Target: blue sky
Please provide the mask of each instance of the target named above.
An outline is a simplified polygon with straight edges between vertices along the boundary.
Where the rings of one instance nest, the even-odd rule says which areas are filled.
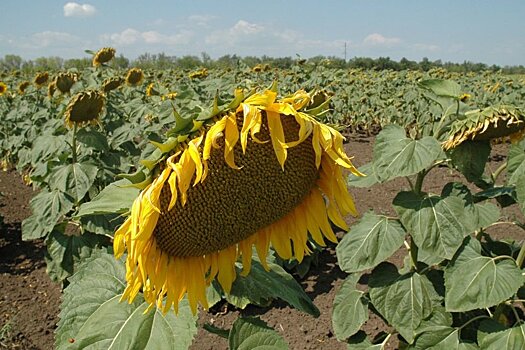
[[[318,55],[344,57],[345,42],[347,46],[347,58],[358,56],[374,57],[387,56],[398,61],[402,56],[416,61],[424,57],[459,62],[466,60],[490,64],[509,65],[525,64],[525,0],[478,1],[376,0],[323,0],[283,1],[273,0],[255,1],[221,0],[170,1],[120,0],[90,0],[74,2],[51,0],[2,0],[0,16],[0,57],[6,54],[16,54],[28,59],[44,56],[60,56],[64,58],[83,57],[85,49],[95,50],[110,45],[130,59],[142,53],[164,53],[177,56],[206,52],[214,58],[227,54],[247,55],[292,56],[299,55],[305,58]]]

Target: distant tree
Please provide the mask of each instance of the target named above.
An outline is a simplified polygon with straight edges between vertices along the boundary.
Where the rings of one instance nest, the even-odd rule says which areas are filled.
[[[65,69],[69,69],[73,68],[82,69],[89,67],[92,65],[92,60],[89,58],[75,58],[73,59],[69,59],[65,60],[63,67]]]
[[[3,71],[5,69],[10,70],[20,70],[23,62],[21,57],[17,55],[8,54],[4,56],[4,57],[0,62],[0,64]]]

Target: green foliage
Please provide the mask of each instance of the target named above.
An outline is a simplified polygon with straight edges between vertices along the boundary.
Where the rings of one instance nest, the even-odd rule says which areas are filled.
[[[343,239],[337,248],[338,261],[344,271],[351,273],[339,291],[334,302],[333,326],[338,338],[347,341],[349,349],[380,349],[392,335],[399,334],[402,349],[482,349],[524,348],[523,326],[525,321],[522,310],[524,278],[525,244],[492,239],[486,229],[492,225],[509,224],[523,230],[525,224],[518,221],[503,222],[498,204],[504,206],[517,202],[521,210],[525,212],[525,141],[510,147],[508,160],[493,173],[487,173],[486,164],[492,149],[488,141],[466,141],[444,154],[439,144],[447,137],[449,121],[464,117],[469,109],[460,102],[463,95],[460,85],[451,81],[433,79],[420,82],[427,98],[438,106],[442,114],[441,118],[429,118],[417,126],[386,126],[378,135],[375,142],[373,161],[359,168],[369,177],[360,179],[350,175],[349,182],[350,186],[367,187],[400,177],[407,178],[408,189],[402,189],[391,203],[398,217],[386,217],[367,212]],[[451,171],[458,171],[470,185],[459,182],[447,183],[438,194],[427,192],[423,180],[436,166],[447,166]],[[376,313],[395,329],[384,338],[369,340],[360,329],[371,312]],[[404,242],[407,252],[402,269],[386,261]],[[356,290],[356,281],[363,272],[371,267],[367,290]],[[497,179],[507,169],[505,186]],[[413,136],[407,138],[405,129]]]

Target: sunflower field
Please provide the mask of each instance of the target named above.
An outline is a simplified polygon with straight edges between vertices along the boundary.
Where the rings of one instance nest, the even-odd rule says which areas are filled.
[[[439,68],[427,72],[332,69],[328,61],[312,64],[300,61],[288,71],[264,65],[231,69],[166,70],[114,69],[107,65],[116,55],[113,48],[104,48],[93,54],[92,68],[57,72],[36,72],[30,76],[15,72],[3,72],[0,81],[0,164],[3,170],[14,169],[35,192],[30,204],[32,214],[22,222],[22,240],[45,240],[48,276],[64,288],[55,340],[56,349],[189,349],[198,331],[197,315],[225,303],[244,310],[249,304],[268,308],[277,299],[308,315],[313,323],[321,313],[298,281],[306,275],[326,246],[336,247],[337,264],[346,276],[334,298],[331,319],[334,335],[347,349],[451,349],[525,348],[525,247],[523,243],[525,198],[525,77],[492,73],[458,75]],[[229,349],[288,349],[288,345],[280,333],[258,317],[238,317],[229,329],[208,323],[201,325],[206,331],[227,339]],[[352,190],[403,182],[389,208],[358,213]],[[374,137],[371,162],[355,165],[344,137],[357,134]],[[425,180],[441,168],[456,177],[439,188],[427,188]],[[504,162],[495,170],[487,167],[494,145],[505,145]],[[372,316],[382,319],[387,327],[373,337],[361,328]],[[490,227],[510,226],[521,239],[493,236]],[[501,213],[506,208],[515,208],[521,214],[509,219]],[[402,265],[389,261],[394,254],[401,254]],[[366,289],[359,286],[366,276]]]

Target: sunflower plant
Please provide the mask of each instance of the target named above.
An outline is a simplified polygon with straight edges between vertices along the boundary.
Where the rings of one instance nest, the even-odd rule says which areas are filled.
[[[372,162],[361,167],[360,171],[368,175],[364,178],[350,177],[350,186],[367,187],[402,177],[406,178],[408,187],[397,194],[392,203],[396,217],[367,211],[337,246],[338,265],[349,274],[336,295],[333,310],[333,325],[337,338],[350,344],[350,349],[372,346],[382,347],[395,336],[401,347],[413,349],[463,348],[468,349],[500,347],[517,349],[525,347],[523,303],[525,248],[523,241],[499,240],[491,236],[489,228],[495,225],[511,225],[522,235],[524,224],[518,220],[508,222],[502,218],[500,208],[515,202],[523,212],[525,175],[522,168],[525,142],[521,141],[525,115],[519,108],[508,106],[493,106],[474,110],[465,105],[459,85],[452,81],[435,79],[420,82],[423,93],[442,108],[442,118],[430,119],[416,130],[406,129],[395,125],[386,126],[376,137]],[[445,166],[462,174],[465,182],[448,182],[437,194],[425,189],[424,178],[438,166]],[[515,142],[510,148],[507,162],[493,173],[487,171],[486,166],[491,150],[491,141],[508,135]],[[392,327],[392,332],[380,334],[371,341],[360,328],[369,317],[372,311]],[[388,262],[388,258],[403,246],[406,253],[403,267]],[[367,291],[357,287],[366,270],[370,270]],[[498,178],[506,167],[507,176],[503,186]]]

